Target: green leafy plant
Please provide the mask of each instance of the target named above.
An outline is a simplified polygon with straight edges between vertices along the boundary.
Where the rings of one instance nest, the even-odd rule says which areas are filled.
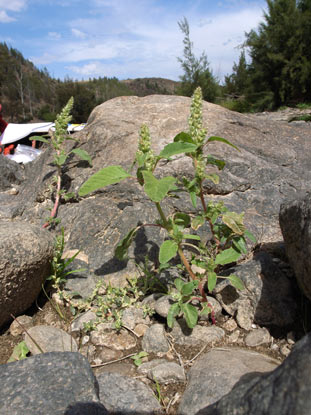
[[[142,364],[142,360],[143,358],[148,356],[148,353],[144,351],[142,351],[133,356],[131,356],[131,359],[133,359],[135,365],[138,367]]]
[[[246,237],[255,242],[253,235],[247,231],[243,223],[244,215],[229,211],[221,202],[210,201],[206,202],[205,198],[204,181],[209,180],[215,183],[219,183],[219,176],[214,173],[206,173],[206,167],[210,165],[222,171],[226,162],[206,153],[206,147],[215,142],[223,143],[238,151],[238,148],[227,140],[221,137],[213,136],[207,138],[207,130],[203,128],[202,115],[202,96],[201,89],[197,88],[193,96],[189,120],[189,131],[177,134],[172,143],[165,146],[159,155],[155,155],[151,148],[151,140],[148,127],[143,125],[140,132],[140,138],[134,162],[132,167],[136,166],[136,176],[132,175],[131,171],[126,171],[120,166],[109,166],[92,175],[80,188],[79,195],[83,196],[102,187],[119,182],[128,178],[135,179],[143,187],[146,194],[155,205],[160,218],[152,226],[157,226],[167,232],[167,238],[160,247],[159,254],[159,262],[162,269],[169,266],[169,261],[178,255],[189,277],[189,285],[177,283],[180,296],[170,313],[170,325],[175,315],[184,314],[187,322],[191,326],[196,322],[195,313],[190,303],[191,292],[198,291],[196,298],[202,303],[207,303],[205,288],[206,281],[209,292],[214,289],[222,267],[238,260],[242,255],[247,253]],[[193,175],[191,179],[184,177],[180,179],[171,176],[157,178],[154,173],[160,160],[172,161],[174,156],[184,154],[192,159]],[[162,207],[164,200],[169,197],[177,197],[181,191],[188,193],[196,213],[175,212],[166,216]],[[115,256],[120,260],[126,259],[128,250],[138,231],[143,226],[149,226],[144,224],[130,230],[118,244],[115,250]],[[210,228],[213,239],[204,245],[199,235],[193,233],[206,223]],[[227,277],[235,288],[243,289],[243,283],[237,276],[231,275]],[[184,250],[189,247],[195,253],[189,261]],[[192,269],[192,264],[203,268],[203,274],[197,274]],[[201,202],[201,211],[198,212],[197,201]]]
[[[25,359],[30,351],[29,350],[25,342],[26,341],[22,341],[16,345],[13,350],[12,354],[8,360],[7,363],[13,362]]]
[[[31,137],[31,140],[41,141],[51,146],[54,152],[54,158],[53,162],[56,167],[57,171],[54,181],[56,185],[55,200],[50,216],[42,227],[47,227],[56,221],[57,212],[62,194],[65,196],[65,193],[62,189],[62,170],[64,165],[70,154],[73,154],[86,161],[91,165],[92,164],[90,155],[86,151],[79,148],[74,149],[69,152],[66,151],[66,142],[69,140],[74,140],[74,138],[67,133],[68,124],[71,120],[71,116],[70,113],[73,107],[74,101],[72,96],[59,115],[57,115],[55,122],[55,131],[50,133],[50,138],[43,137],[39,136]]]
[[[67,280],[67,277],[71,274],[81,272],[85,270],[83,269],[68,270],[68,268],[80,252],[78,251],[72,256],[68,258],[63,257],[65,245],[64,234],[64,229],[62,226],[60,234],[56,236],[55,240],[54,249],[54,253],[53,258],[51,262],[51,267],[52,271],[50,276],[46,279],[52,282],[52,287],[60,293],[63,287]]]
[[[97,320],[93,321],[90,326],[86,325],[85,327],[86,331],[92,331],[99,323],[104,321],[113,323],[115,329],[120,330],[123,326],[123,320],[122,322],[123,313],[126,308],[133,307],[141,308],[145,316],[153,314],[153,310],[146,305],[141,305],[140,301],[144,298],[144,294],[137,284],[137,278],[128,279],[128,286],[124,287],[117,287],[110,284],[106,284],[101,281],[98,282],[90,297],[84,303],[83,301],[76,304],[76,306],[80,312],[86,310],[91,310],[97,315]]]

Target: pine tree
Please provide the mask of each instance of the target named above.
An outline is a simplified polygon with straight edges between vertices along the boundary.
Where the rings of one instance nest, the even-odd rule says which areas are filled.
[[[297,4],[296,0],[267,0],[268,10],[264,15],[265,22],[260,24],[257,32],[253,30],[247,34],[246,46],[248,46],[251,59],[250,69],[251,87],[251,99],[263,107],[270,108],[286,104],[290,105],[306,99],[310,96],[310,82],[311,74],[309,45],[311,44],[310,17],[310,0],[301,0]]]
[[[205,52],[198,58],[195,57],[193,50],[193,43],[190,39],[190,31],[188,22],[186,18],[177,23],[181,31],[183,32],[184,36],[183,44],[184,44],[183,58],[178,58],[178,60],[181,64],[184,74],[180,77],[181,81],[181,85],[178,92],[182,95],[191,96],[196,88],[200,86],[202,90],[203,99],[212,102],[214,102],[217,96],[218,86],[217,82],[210,69]]]

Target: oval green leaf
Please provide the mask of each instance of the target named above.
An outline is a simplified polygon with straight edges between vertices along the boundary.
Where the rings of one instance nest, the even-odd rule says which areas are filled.
[[[236,261],[240,258],[241,254],[241,253],[237,251],[232,247],[221,252],[216,256],[215,260],[215,264],[220,265],[224,265],[229,264]]]
[[[198,319],[198,310],[192,305],[187,303],[181,305],[181,310],[183,313],[187,324],[189,328],[193,328],[196,326]]]
[[[160,248],[159,257],[159,261],[162,265],[162,263],[166,263],[176,255],[178,248],[178,247],[177,243],[172,240],[167,240],[163,242]]]
[[[169,158],[174,155],[185,153],[189,153],[193,152],[198,148],[195,144],[187,142],[178,141],[169,144],[165,146],[163,150],[160,152],[159,157],[162,158]]]
[[[79,196],[84,196],[92,192],[108,185],[119,183],[121,181],[126,178],[131,177],[121,166],[109,166],[102,169],[90,177],[81,187],[79,191]]]
[[[245,289],[245,287],[243,281],[237,276],[233,274],[228,277],[231,283],[236,289],[241,290]]]
[[[215,141],[224,143],[234,148],[239,151],[240,151],[238,147],[237,147],[229,141],[221,137],[216,136],[212,136],[208,138],[207,142],[211,142]]]
[[[174,324],[175,320],[175,318],[180,312],[180,307],[178,303],[173,303],[175,304],[172,304],[168,312],[167,319],[167,323],[168,327],[172,328]]]
[[[161,179],[156,179],[152,173],[148,171],[143,171],[144,184],[144,188],[145,192],[150,199],[154,202],[161,202],[165,197],[169,191],[174,187],[176,180],[175,178],[171,176],[165,177]]]

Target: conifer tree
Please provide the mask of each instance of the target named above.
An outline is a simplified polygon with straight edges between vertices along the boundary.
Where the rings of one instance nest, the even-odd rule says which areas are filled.
[[[193,51],[193,43],[190,39],[190,31],[188,22],[186,18],[177,23],[181,31],[183,32],[184,36],[183,44],[184,44],[183,58],[178,58],[178,60],[181,64],[184,74],[180,77],[181,81],[181,85],[178,93],[187,96],[191,96],[196,88],[200,86],[202,90],[203,99],[207,101],[214,102],[217,96],[218,86],[217,82],[210,69],[205,52],[197,59]]]

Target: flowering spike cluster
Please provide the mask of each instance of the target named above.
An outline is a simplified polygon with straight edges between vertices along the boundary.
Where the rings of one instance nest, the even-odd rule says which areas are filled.
[[[55,122],[55,135],[57,139],[58,144],[62,144],[62,143],[65,139],[67,135],[67,132],[68,124],[71,120],[72,116],[70,114],[73,107],[74,101],[73,97],[71,97],[66,105],[62,110],[60,114],[57,115]]]
[[[203,144],[207,133],[207,129],[203,128],[202,117],[202,91],[199,86],[194,92],[191,105],[190,116],[188,122],[189,126],[190,134],[195,143],[200,145]]]
[[[139,166],[140,167],[144,166],[146,170],[151,171],[153,171],[156,163],[156,158],[151,148],[151,141],[149,129],[147,125],[143,124],[141,127],[140,132],[140,138],[138,146],[138,149],[136,153],[136,160]]]

